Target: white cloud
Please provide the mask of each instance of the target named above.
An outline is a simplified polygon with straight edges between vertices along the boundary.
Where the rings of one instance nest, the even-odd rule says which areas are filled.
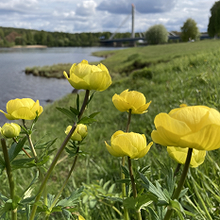
[[[206,31],[208,25],[210,13],[210,9],[216,0],[148,0],[80,0],[8,0],[0,3],[0,26],[27,28],[49,31],[85,32],[97,32],[106,31],[115,32],[125,19],[129,13],[131,14],[131,4],[135,4],[135,32],[144,32],[152,25],[161,23],[169,30],[175,30],[179,31],[184,22],[190,17],[196,21],[200,31]],[[121,32],[131,31],[131,16],[119,30]]]

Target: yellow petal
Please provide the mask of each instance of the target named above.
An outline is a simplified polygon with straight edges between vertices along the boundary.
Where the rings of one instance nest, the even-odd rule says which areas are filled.
[[[209,125],[198,131],[199,132],[194,133],[181,137],[179,144],[179,146],[183,146],[191,148],[194,148],[198,150],[204,150],[208,151],[213,150],[220,148],[220,126],[213,124],[214,125]]]
[[[34,113],[29,109],[25,107],[21,107],[23,108],[20,108],[16,110],[11,113],[11,116],[17,119],[20,119],[31,120],[35,119],[36,115],[36,113]]]
[[[167,146],[171,146],[174,145],[174,146],[178,145],[178,142],[181,137],[187,134],[191,133],[191,131],[190,129],[184,122],[171,118],[168,114],[164,113],[159,113],[155,118],[154,122],[157,129],[157,133],[153,132],[152,133],[152,138],[154,142]],[[156,140],[156,139],[160,140],[164,140],[161,143]]]

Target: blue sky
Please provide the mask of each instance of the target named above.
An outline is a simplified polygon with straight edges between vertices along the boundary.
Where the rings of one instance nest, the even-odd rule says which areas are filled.
[[[168,31],[180,31],[180,28],[187,19],[191,18],[195,20],[200,31],[203,32],[207,31],[207,27],[210,15],[210,9],[216,0],[0,0],[0,26],[32,29],[50,31],[59,31],[72,33],[89,32],[100,32],[107,31],[114,32],[121,26],[118,32],[131,32],[131,5],[134,4],[135,8],[135,32],[144,32],[151,26],[157,24],[162,24],[166,27]]]

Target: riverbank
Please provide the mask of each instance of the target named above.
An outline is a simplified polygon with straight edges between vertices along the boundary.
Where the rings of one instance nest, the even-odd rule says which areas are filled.
[[[220,44],[220,40],[205,40],[192,43],[188,43],[168,44],[153,46],[148,46],[122,49],[118,50],[108,50],[107,48],[103,51],[93,52],[91,55],[106,58],[100,62],[104,64],[108,67],[113,77],[120,75],[128,75],[132,72],[142,70],[144,67],[147,72],[152,69],[158,64],[164,63],[168,63],[175,58],[187,56],[193,54],[197,55],[198,53],[214,51],[219,48]],[[32,74],[36,76],[40,76],[50,78],[63,78],[63,70],[68,72],[72,64],[67,64],[63,63],[50,66],[40,66],[28,67],[24,70],[26,74]]]
[[[20,45],[16,45],[18,46],[14,46],[10,48],[47,48],[47,46],[43,45],[28,45],[24,46]]]

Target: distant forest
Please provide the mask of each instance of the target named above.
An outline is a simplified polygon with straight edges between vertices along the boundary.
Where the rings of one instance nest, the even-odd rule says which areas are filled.
[[[4,27],[0,27],[0,47],[10,47],[18,45],[23,45],[21,46],[30,45],[44,45],[50,47],[65,47],[90,46],[100,46],[99,39],[108,39],[113,34],[110,32],[105,32],[89,33],[83,32],[85,33],[76,33],[52,32],[48,32],[41,30],[42,31],[27,29],[16,28]],[[131,36],[131,33],[127,32],[128,33],[117,33],[114,38],[126,38]]]

